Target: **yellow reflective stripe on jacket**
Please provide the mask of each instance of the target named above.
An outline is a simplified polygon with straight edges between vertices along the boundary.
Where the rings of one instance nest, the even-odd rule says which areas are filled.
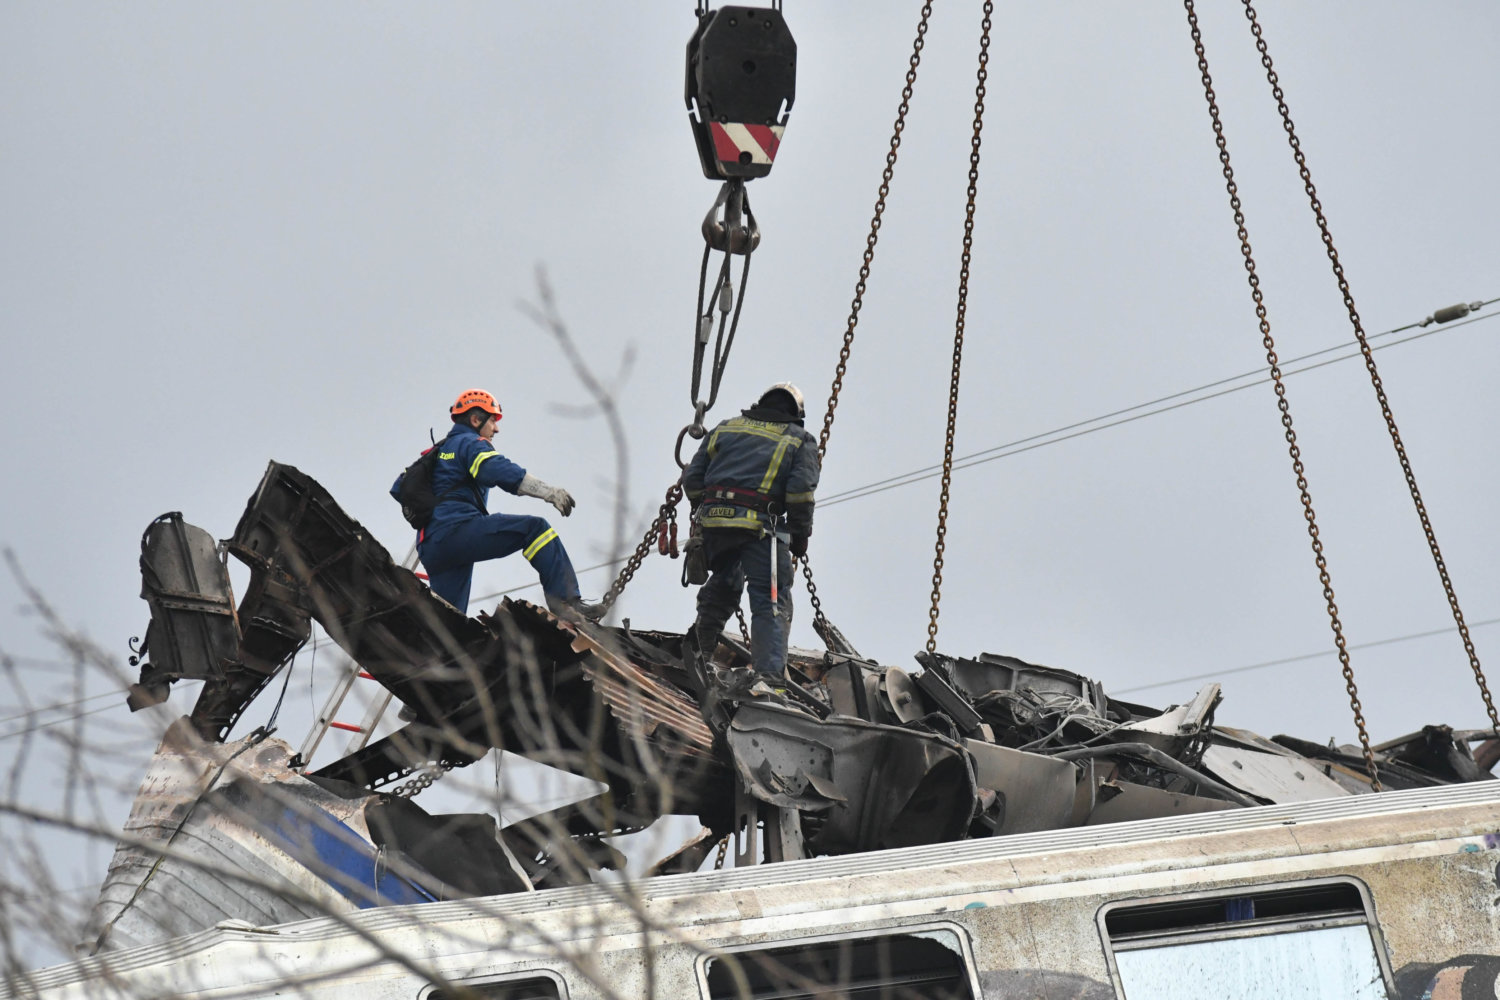
[[[763,477],[759,488],[762,493],[768,492],[772,487],[789,444],[794,439],[782,436],[774,452]]]
[[[549,543],[557,538],[557,533],[555,529],[549,528],[529,545],[524,551],[523,555],[528,561],[532,560],[537,553]]]
[[[761,526],[757,513],[753,511],[746,511],[745,516],[737,517],[702,517],[699,523],[704,527],[735,528],[743,529],[760,530]]]
[[[807,503],[814,502],[814,492],[806,492],[804,493],[787,493],[786,498],[786,504]]]
[[[471,478],[477,478],[479,467],[485,460],[499,456],[498,452],[492,450],[487,452],[483,452],[476,456],[473,462],[469,468],[469,474]]]

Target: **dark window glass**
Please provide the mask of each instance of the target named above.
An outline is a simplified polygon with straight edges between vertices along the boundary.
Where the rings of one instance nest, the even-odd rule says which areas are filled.
[[[555,981],[547,977],[530,978],[487,983],[465,984],[463,990],[451,992],[439,990],[428,994],[428,1000],[470,1000],[561,1000],[561,994]]]
[[[711,1000],[730,1000],[744,996],[757,1000],[804,1000],[832,998],[839,1000],[973,1000],[964,960],[954,944],[949,947],[930,936],[893,935],[857,940],[849,939],[809,943],[738,952],[710,960],[706,969]],[[742,971],[749,989],[742,994],[734,971]]]
[[[1250,888],[1221,896],[1122,907],[1111,910],[1104,916],[1109,938],[1118,941],[1142,935],[1201,930],[1220,924],[1278,920],[1293,918],[1312,919],[1364,915],[1363,899],[1355,886],[1346,881],[1262,890]]]

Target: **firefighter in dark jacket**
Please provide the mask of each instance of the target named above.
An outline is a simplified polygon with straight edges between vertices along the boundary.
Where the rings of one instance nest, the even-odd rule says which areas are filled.
[[[748,585],[752,616],[751,641],[754,671],[775,685],[783,680],[792,610],[792,558],[805,556],[813,519],[814,495],[821,469],[815,437],[803,428],[804,410],[802,393],[791,383],[779,383],[766,391],[753,407],[719,424],[706,436],[683,475],[682,486],[693,508],[695,524],[700,525],[711,578],[699,590],[693,636],[705,656],[710,656],[728,619],[740,604],[742,590]],[[773,605],[773,582],[778,595]]]
[[[436,447],[439,453],[432,474],[432,492],[438,501],[430,522],[418,535],[418,555],[429,576],[430,589],[462,611],[467,611],[474,563],[521,552],[539,574],[549,609],[566,618],[597,620],[602,609],[582,601],[574,568],[559,536],[544,517],[488,512],[488,493],[493,486],[512,494],[538,498],[549,502],[565,517],[573,511],[575,501],[566,490],[547,485],[495,450],[491,442],[503,413],[491,393],[473,388],[460,394],[449,410],[454,427]],[[400,479],[390,492],[399,499]]]

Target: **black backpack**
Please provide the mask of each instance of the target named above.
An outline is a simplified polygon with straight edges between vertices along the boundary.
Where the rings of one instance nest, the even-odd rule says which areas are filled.
[[[425,529],[430,522],[438,504],[457,494],[466,492],[465,484],[461,483],[451,489],[440,498],[435,495],[432,486],[433,473],[439,454],[439,442],[424,450],[419,458],[405,469],[399,478],[396,492],[403,516],[412,527],[419,530]],[[474,505],[481,506],[476,496]]]

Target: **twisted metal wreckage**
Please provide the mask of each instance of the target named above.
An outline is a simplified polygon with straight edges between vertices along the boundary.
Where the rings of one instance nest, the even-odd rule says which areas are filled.
[[[738,865],[1368,793],[1372,786],[1360,748],[1323,746],[1283,735],[1270,740],[1214,723],[1218,684],[1165,711],[1112,698],[1093,679],[1001,655],[918,654],[920,673],[864,660],[854,648],[790,654],[790,697],[720,700],[711,673],[748,662],[747,646],[725,633],[709,666],[684,653],[681,634],[573,624],[516,599],[470,619],[435,597],[307,475],[273,461],[225,549],[250,567],[250,583],[237,607],[213,537],[170,513],[152,522],[142,541],[143,592],[152,612],[132,708],[160,702],[177,678],[206,681],[192,713],[170,728],[147,774],[95,907],[96,952],[160,941],[230,920],[260,926],[363,907],[525,891],[581,882],[625,860],[606,838],[643,828],[665,814],[696,814],[705,828],[649,874],[693,871],[732,833]],[[245,709],[308,640],[313,618],[369,676],[402,702],[402,728],[315,771],[265,730],[223,742]],[[503,828],[488,814],[430,815],[411,799],[443,771],[480,760],[495,747],[601,782],[597,796]],[[1500,750],[1491,733],[1433,726],[1374,748],[1385,788],[1409,788],[1490,778]]]

